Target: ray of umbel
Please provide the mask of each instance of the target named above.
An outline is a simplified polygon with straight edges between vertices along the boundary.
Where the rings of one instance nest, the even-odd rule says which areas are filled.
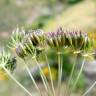
[[[82,96],[86,96],[94,87],[96,84],[96,80],[88,90],[84,92]]]
[[[55,96],[56,96],[55,93],[54,85],[53,82],[52,78],[52,74],[48,60],[46,53],[44,52],[47,64],[49,72],[51,83],[53,94]]]
[[[69,77],[68,84],[66,89],[70,91],[72,91],[70,89],[70,85],[72,78],[74,74],[74,71],[76,66],[77,54],[75,54],[75,58],[74,63],[72,67],[71,73]],[[67,93],[65,94],[67,95],[71,93],[69,92]]]
[[[8,70],[4,67],[3,68],[5,71],[15,83],[21,87],[29,96],[33,96],[23,85],[14,78]]]
[[[39,88],[38,87],[34,79],[34,78],[31,73],[30,70],[25,62],[25,61],[24,59],[25,67],[29,75],[32,80],[32,81],[34,84],[40,96],[42,96],[42,95]]]

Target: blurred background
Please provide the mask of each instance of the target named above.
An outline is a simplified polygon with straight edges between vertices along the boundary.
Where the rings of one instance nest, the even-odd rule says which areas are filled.
[[[88,32],[96,32],[96,0],[0,0],[0,49],[7,44],[13,29],[16,28],[17,24],[20,26],[24,26],[27,29],[31,28],[34,29],[42,28],[45,32],[53,31],[57,29],[59,26],[63,26],[66,29],[76,28],[81,29]],[[86,90],[96,79],[96,73],[95,68],[93,71],[92,69],[96,67],[96,61],[92,59],[90,62],[88,61],[83,71],[84,71],[78,84],[77,83],[77,88],[80,88],[80,90],[78,90],[74,93],[78,94],[76,96],[80,96],[79,95],[82,91],[84,89]],[[0,86],[1,84],[0,92],[0,96],[27,96],[27,94],[23,92],[21,88],[20,88],[11,80],[7,77],[5,73],[0,72]],[[34,96],[36,95],[37,96],[35,90],[34,86],[29,86],[31,85],[31,81],[26,72],[24,69],[23,65],[21,64],[22,60],[17,60],[19,61],[17,67],[14,74],[13,74],[24,86],[34,93]],[[71,66],[73,62],[72,56],[69,56],[69,54],[65,54],[63,60],[65,62],[64,71],[64,76],[63,80],[65,80],[70,72],[71,68]],[[53,78],[54,82],[56,80],[57,72],[58,68],[55,66],[54,68],[54,61],[52,66]],[[54,52],[52,52],[50,51],[48,55],[49,57],[49,61],[51,62],[54,57]],[[40,87],[42,91],[43,89],[42,85],[39,81],[39,75],[37,74],[33,77],[38,79],[38,84],[42,87]],[[94,95],[94,91],[87,95],[89,96],[96,96],[96,95]],[[44,70],[45,74],[46,74],[46,67]],[[25,72],[27,74],[22,74]],[[38,73],[37,70],[36,73]],[[47,77],[48,75],[48,74],[46,75]],[[92,63],[91,65],[89,64]]]

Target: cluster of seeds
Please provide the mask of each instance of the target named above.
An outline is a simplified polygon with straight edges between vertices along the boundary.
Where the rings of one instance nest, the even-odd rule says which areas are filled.
[[[89,47],[90,43],[90,40],[87,33],[85,32],[80,31],[82,30],[72,30],[74,31],[70,30],[72,31],[68,30],[64,30],[61,26],[58,30],[57,28],[57,31],[53,32],[45,33],[41,30],[40,29],[36,30],[30,30],[26,32],[23,30],[22,29],[19,33],[19,29],[16,30],[16,32],[14,32],[12,39],[12,41],[15,41],[13,42],[10,43],[17,46],[15,46],[15,47],[17,55],[21,57],[22,58],[24,58],[28,56],[28,55],[35,56],[43,50],[44,50],[46,46],[44,45],[47,45],[51,47],[52,48],[61,49],[67,47],[68,47],[72,48],[77,51],[78,50],[84,50]],[[15,42],[15,44],[14,43]]]
[[[4,67],[10,71],[13,72],[16,67],[16,58],[15,57],[11,57],[11,54],[7,52],[6,53],[4,49],[1,53],[0,51],[0,70],[4,69],[2,68]]]
[[[24,28],[20,28],[16,27],[18,28],[14,29],[10,38],[11,38],[8,45],[9,48],[16,48],[14,47],[18,46],[19,43],[22,42],[23,39],[25,35],[25,31]]]
[[[38,54],[41,50],[42,51],[44,43],[44,32],[42,30],[38,29],[39,30],[31,30],[27,32],[25,32],[25,34],[21,41],[22,42],[19,42],[17,46],[15,48],[16,52],[18,56],[24,59],[24,58],[29,56],[29,55],[33,56],[33,57],[37,55],[37,52]]]
[[[54,32],[45,33],[41,30],[40,29],[36,30],[30,30],[26,32],[23,28],[20,28],[16,27],[18,28],[14,30],[12,34],[11,39],[9,43],[9,47],[15,49],[15,51],[20,58],[25,59],[25,58],[30,56],[32,57],[36,56],[42,52],[44,50],[46,50],[47,45],[51,48],[62,49],[66,47],[68,47],[72,48],[77,51],[85,50],[90,47],[90,43],[91,41],[86,32],[82,32],[81,30],[72,30],[74,31],[65,30],[62,28],[61,27]],[[12,59],[10,54],[5,52],[6,51],[2,51],[0,54],[0,68],[1,70],[3,66],[4,67],[11,71],[12,73],[16,67],[16,59],[13,57]]]
[[[47,43],[50,47],[54,47],[58,49],[61,48],[63,48],[67,46],[68,47],[70,47],[76,50],[83,50],[89,47],[90,43],[90,39],[88,38],[88,34],[85,32],[80,31],[82,30],[72,30],[74,31],[70,30],[72,31],[66,30],[62,30],[64,29],[60,28],[55,32],[51,32],[47,33],[46,37],[46,41]]]
[[[65,34],[63,30],[62,29],[61,27],[60,29],[59,29],[55,32],[51,32],[47,33],[45,37],[46,37],[46,41],[49,46],[52,47],[61,48],[59,47],[64,47],[65,43],[65,37],[64,39]]]
[[[39,29],[37,30],[30,30],[27,34],[26,32],[26,36],[25,40],[27,41],[29,37],[32,42],[33,44],[33,46],[37,47],[41,45],[42,45],[44,38],[44,34],[43,30]]]

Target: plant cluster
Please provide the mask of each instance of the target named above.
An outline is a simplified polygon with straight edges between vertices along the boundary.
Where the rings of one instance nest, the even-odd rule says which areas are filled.
[[[48,59],[46,54],[46,50],[47,52],[48,48],[50,48],[56,52],[58,59],[58,95],[59,96],[61,95],[60,90],[61,92],[62,74],[62,65],[63,67],[62,59],[61,59],[65,49],[71,50],[76,56],[79,54],[84,54],[81,56],[84,56],[84,61],[83,61],[81,66],[80,71],[77,77],[74,85],[72,89],[69,93],[66,93],[66,96],[70,96],[71,92],[75,87],[78,81],[81,74],[82,70],[84,66],[86,53],[88,52],[88,49],[92,48],[93,41],[92,43],[92,41],[89,37],[87,32],[84,32],[80,30],[65,30],[61,27],[59,28],[54,32],[46,32],[48,33],[42,32],[44,31],[40,29],[34,30],[24,30],[24,28],[19,28],[17,27],[13,32],[10,40],[8,46],[10,49],[14,49],[17,55],[18,56],[24,60],[24,62],[27,60],[25,59],[30,57],[35,60],[36,63],[40,71],[40,75],[42,79],[44,86],[48,95],[49,96],[56,96],[56,94],[52,78],[52,74],[50,68],[50,64],[48,63]],[[24,86],[20,84],[20,82],[14,78],[10,72],[10,71],[13,72],[16,67],[16,58],[11,58],[11,54],[10,53],[6,53],[4,49],[0,54],[0,68],[6,71],[11,78],[22,88],[31,96],[33,96]],[[50,76],[51,88],[50,88],[48,80],[47,80],[37,59],[38,55],[42,53],[43,54],[46,60],[46,61],[48,68]],[[25,67],[35,86],[40,95],[41,96],[42,96],[42,93],[37,85],[35,80],[30,71],[26,63],[25,66]],[[67,89],[70,89],[69,84],[70,86],[70,81],[72,78],[75,69],[75,65],[77,64],[73,64],[73,68],[72,69],[70,77],[69,75],[69,80]],[[81,95],[84,96],[86,95]],[[52,91],[51,89],[52,87]]]
[[[52,48],[56,48],[59,52],[59,50],[67,47],[71,48],[76,51],[83,51],[91,47],[92,46],[92,42],[88,36],[87,32],[84,32],[80,30],[65,30],[62,27],[58,28],[56,32],[52,32],[44,33],[43,30],[38,29],[36,30],[28,30],[26,33],[22,27],[21,31],[18,27],[17,29],[13,31],[10,42],[8,43],[12,46],[9,46],[15,48],[17,55],[21,57],[22,58],[23,58],[29,55],[29,54],[33,56],[35,55],[33,54],[38,55],[37,53],[40,51],[43,51],[46,47],[47,46],[51,47]]]

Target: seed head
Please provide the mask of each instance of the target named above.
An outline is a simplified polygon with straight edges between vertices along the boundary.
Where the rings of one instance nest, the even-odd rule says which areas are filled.
[[[62,28],[60,28],[55,32],[51,32],[47,33],[45,37],[46,37],[46,41],[49,46],[52,47],[58,48],[63,47],[65,42],[65,37],[64,39],[65,34]]]
[[[29,46],[30,44],[32,48],[33,46],[36,50],[34,51],[36,51],[36,55],[40,54],[44,49],[44,45],[45,41],[44,38],[44,34],[43,30],[39,29],[37,30],[32,30],[27,33],[25,37],[24,42],[26,42]]]
[[[72,49],[73,48],[76,50],[83,50],[87,48],[90,42],[89,38],[86,32],[84,32],[80,30],[72,30],[74,31],[70,31],[68,32],[70,39]]]
[[[22,41],[25,36],[25,30],[23,28],[19,28],[17,25],[17,28],[13,30],[12,35],[10,38],[11,38],[8,45],[9,48],[16,48],[16,45],[17,47],[19,43],[22,42]]]
[[[59,29],[58,28],[56,32],[50,32],[46,34],[46,40],[47,44],[51,47],[54,47],[60,49],[58,48],[63,48],[67,46],[75,49],[76,50],[81,50],[85,49],[89,46],[90,42],[89,38],[86,32],[84,32],[80,30],[63,30],[63,29],[61,26]]]
[[[5,52],[5,51],[4,49],[1,53],[0,51],[0,68],[2,71],[3,67],[4,67],[10,71],[13,72],[16,67],[16,58],[15,57],[11,57],[11,54],[9,52]]]
[[[30,55],[33,57],[35,54],[35,49],[32,44],[33,43],[28,43],[24,42],[22,43],[21,43],[17,46],[16,51],[17,55],[23,59],[26,57],[28,57]]]
[[[44,41],[44,32],[40,29],[36,30],[32,30],[28,33],[26,35],[27,38],[26,39],[30,38],[31,42],[34,44],[32,45],[36,47],[42,45]]]

